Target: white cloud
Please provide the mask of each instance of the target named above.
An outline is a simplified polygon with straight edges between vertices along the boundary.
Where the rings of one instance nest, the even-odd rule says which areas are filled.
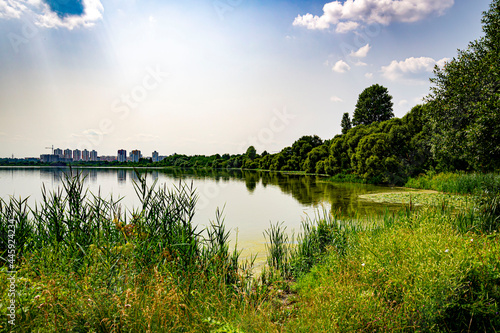
[[[373,78],[373,73],[367,73],[366,72],[365,77],[369,79]]]
[[[71,30],[77,27],[90,27],[94,25],[96,21],[102,19],[102,14],[104,10],[103,6],[99,0],[82,0],[83,10],[83,15],[69,15],[62,18],[57,15],[46,3],[39,0],[0,0],[0,18],[19,18],[25,14],[30,15],[34,17],[34,23],[39,26],[47,28],[52,28],[63,27]]]
[[[360,48],[356,51],[352,51],[349,55],[353,57],[359,58],[363,58],[366,57],[371,47],[369,44],[366,44],[366,45]]]
[[[439,60],[436,62],[436,66],[437,65],[441,68],[443,68],[446,64],[448,62],[452,59],[449,58],[443,58]]]
[[[392,22],[413,22],[421,20],[431,15],[442,15],[454,4],[454,0],[442,0],[438,1],[434,0],[346,0],[345,2],[335,1],[325,4],[323,8],[323,14],[320,16],[310,14],[298,15],[294,20],[293,25],[298,26],[303,26],[312,29],[322,30],[327,29],[332,25],[337,25],[338,32],[344,32],[358,28],[355,24],[360,22],[371,24],[375,23],[388,25]]]
[[[335,64],[332,68],[333,71],[340,73],[345,73],[345,72],[350,70],[351,68],[345,61],[341,60],[340,60],[335,63]]]
[[[333,96],[329,99],[333,102],[337,102],[335,103],[339,102],[343,102],[343,101],[340,97],[336,96]]]
[[[337,24],[336,29],[335,31],[338,33],[345,33],[349,31],[356,30],[359,26],[360,24],[356,22],[352,21],[347,21],[349,22],[340,22]]]
[[[365,63],[361,61],[357,61],[357,62],[353,64],[356,66],[367,66],[367,63]]]
[[[0,18],[20,18],[22,13],[28,8],[20,1],[7,0],[0,0]]]
[[[404,100],[399,101],[398,105],[401,106],[405,106],[409,104],[409,103],[406,99],[402,99]]]
[[[432,58],[428,57],[421,57],[417,58],[413,57],[409,57],[403,61],[399,61],[393,60],[388,66],[384,66],[380,69],[385,77],[391,80],[396,80],[402,77],[407,74],[417,74],[425,72],[431,72],[436,64],[443,64],[450,59],[448,58],[444,58],[437,61]]]

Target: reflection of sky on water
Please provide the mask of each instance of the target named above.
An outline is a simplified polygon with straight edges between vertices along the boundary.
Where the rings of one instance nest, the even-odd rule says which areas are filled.
[[[224,208],[225,225],[233,231],[233,242],[238,236],[238,247],[253,251],[263,251],[263,231],[269,227],[270,223],[285,222],[288,231],[298,233],[300,229],[301,222],[306,216],[314,217],[319,209],[340,211],[345,215],[362,215],[382,212],[386,209],[397,209],[397,205],[388,206],[358,199],[358,195],[362,194],[391,191],[391,188],[356,184],[335,184],[324,182],[322,178],[314,176],[303,176],[288,174],[234,170],[229,171],[169,170],[146,170],[140,169],[140,173],[146,176],[149,185],[156,181],[158,186],[173,188],[183,182],[197,188],[198,200],[195,222],[201,226],[207,226],[215,217],[216,208]],[[42,183],[48,190],[62,187],[61,178],[70,170],[66,168],[0,168],[0,197],[7,200],[10,195],[29,197],[30,206],[41,200],[41,189]],[[72,172],[81,172],[85,179],[85,186],[94,194],[101,193],[101,197],[116,199],[123,196],[121,203],[128,210],[139,207],[140,203],[133,188],[133,182],[139,181],[135,171],[131,169],[79,168]]]

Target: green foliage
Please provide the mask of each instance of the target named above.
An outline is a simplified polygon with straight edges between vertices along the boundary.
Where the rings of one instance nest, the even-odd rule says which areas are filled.
[[[428,98],[429,102],[428,120],[432,134],[432,151],[439,170],[465,170],[488,171],[497,170],[500,166],[500,115],[498,111],[500,107],[500,91],[497,86],[500,81],[500,41],[497,30],[500,20],[499,1],[495,0],[491,3],[489,11],[484,13],[482,22],[485,36],[478,40],[471,42],[466,50],[459,51],[458,55],[449,62],[442,68],[436,68],[434,72],[435,76],[431,81],[434,85]]]
[[[329,156],[321,155],[321,160],[310,159],[307,170],[311,170],[311,165],[315,160],[317,172],[332,175],[341,175],[353,174],[354,178],[361,178],[366,182],[377,183],[404,184],[407,178],[425,171],[430,166],[430,149],[428,143],[428,135],[423,125],[425,107],[420,105],[415,107],[401,119],[395,118],[381,122],[375,122],[369,125],[358,125],[342,135],[338,135],[331,140],[329,152]]]
[[[474,194],[479,195],[496,193],[500,192],[500,175],[492,173],[487,174],[477,173],[440,173],[436,174],[431,172],[426,175],[422,175],[418,177],[409,179],[406,184],[405,187],[434,190],[451,193],[462,194]]]
[[[407,332],[422,331],[427,332],[496,331],[500,324],[498,315],[500,296],[498,288],[500,263],[497,258],[500,254],[499,235],[459,234],[454,227],[454,218],[447,212],[441,212],[435,208],[401,215],[378,227],[359,230],[350,239],[350,246],[344,256],[338,256],[337,251],[332,251],[321,264],[314,266],[311,272],[301,278],[295,288],[300,300],[295,309],[296,317],[286,324],[286,331],[296,332],[304,331],[355,332],[362,331]]]
[[[318,162],[324,159],[328,158],[329,155],[328,146],[323,144],[314,148],[310,151],[308,153],[303,165],[303,170],[309,173],[313,173],[324,174],[325,170],[318,166]]]
[[[345,114],[344,112],[341,122],[341,130],[342,134],[346,134],[348,130],[350,130],[352,127],[351,121],[349,115],[350,114],[346,112]]]
[[[251,160],[254,160],[257,154],[256,150],[254,146],[249,146],[245,154],[245,156]]]
[[[392,102],[392,96],[388,94],[388,89],[378,84],[375,84],[365,89],[359,96],[354,113],[352,123],[355,126],[364,124],[365,125],[369,125],[374,122],[379,122],[391,119],[394,116],[392,110],[393,103]]]

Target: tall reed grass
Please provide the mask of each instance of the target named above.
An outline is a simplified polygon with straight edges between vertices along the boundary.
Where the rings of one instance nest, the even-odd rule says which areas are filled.
[[[229,248],[229,232],[225,229],[222,211],[217,210],[215,218],[204,231],[193,224],[197,196],[193,185],[181,184],[171,189],[153,184],[148,186],[145,178],[138,174],[138,180],[134,185],[140,204],[139,208],[127,211],[121,209],[120,200],[106,199],[85,189],[82,174],[64,175],[63,187],[50,191],[42,187],[42,201],[33,208],[28,207],[26,199],[0,200],[0,257],[5,264],[7,257],[9,221],[15,220],[16,234],[18,297],[16,301],[17,321],[16,328],[22,331],[152,331],[171,329],[175,331],[202,330],[218,326],[206,318],[225,317],[250,303],[260,302],[252,277],[252,261],[240,263],[238,250]],[[1,282],[0,293],[3,297],[7,295],[6,283]],[[0,312],[5,320],[6,310],[4,306]],[[231,326],[224,322],[220,325]]]

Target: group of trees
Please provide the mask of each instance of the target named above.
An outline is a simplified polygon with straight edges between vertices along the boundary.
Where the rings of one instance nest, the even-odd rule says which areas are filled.
[[[428,98],[428,113],[429,129],[433,134],[431,138],[431,144],[432,152],[438,167],[465,170],[474,170],[485,171],[498,170],[500,166],[500,54],[500,0],[493,0],[488,11],[483,14],[482,24],[485,36],[470,43],[466,50],[459,51],[457,56],[447,63],[444,68],[435,70],[435,77],[430,80],[434,85]]]

